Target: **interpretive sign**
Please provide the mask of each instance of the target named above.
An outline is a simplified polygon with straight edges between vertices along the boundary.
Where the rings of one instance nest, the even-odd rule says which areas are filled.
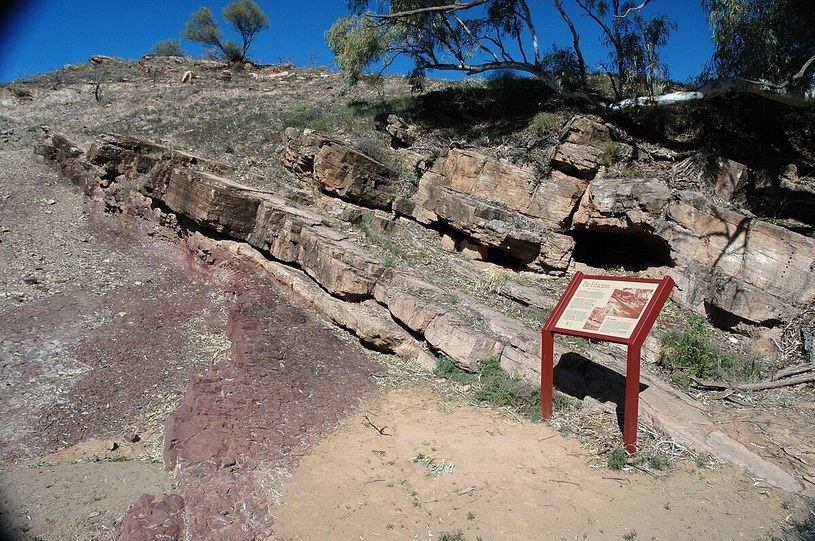
[[[626,393],[624,417],[624,444],[629,452],[636,452],[636,432],[638,408],[640,352],[644,341],[674,285],[672,278],[653,279],[606,276],[590,276],[577,272],[542,329],[541,382],[541,414],[544,419],[551,417],[552,413],[554,358],[554,333],[563,334],[626,344],[628,348],[626,375]]]

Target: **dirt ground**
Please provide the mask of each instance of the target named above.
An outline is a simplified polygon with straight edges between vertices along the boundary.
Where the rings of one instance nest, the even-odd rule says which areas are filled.
[[[27,152],[0,152],[0,355],[0,408],[5,412],[0,432],[0,507],[6,536],[16,540],[115,540],[130,506],[143,494],[166,495],[178,491],[177,470],[166,471],[161,462],[164,421],[180,407],[186,386],[230,362],[230,345],[224,330],[235,301],[228,292],[229,266],[207,268],[159,226],[126,216],[111,216]],[[350,405],[328,411],[303,398],[304,417],[285,427],[287,439],[303,442],[267,483],[258,484],[260,511],[272,530],[245,539],[492,539],[802,539],[808,534],[796,529],[812,511],[801,497],[771,487],[736,466],[682,458],[658,474],[606,468],[575,436],[563,435],[551,425],[522,422],[506,411],[475,407],[468,399],[418,372],[413,382],[377,387],[378,373],[357,376],[369,380],[343,399]],[[341,357],[361,355],[359,345],[335,330],[336,341],[306,358],[317,370]],[[294,299],[290,309],[306,325],[288,338],[296,355],[303,357],[302,341],[318,331],[319,321]],[[773,416],[773,431],[793,434],[810,424],[804,417],[787,422],[782,414]],[[381,372],[398,371],[405,361],[371,357],[369,362]],[[810,446],[787,446],[788,453],[808,464],[815,462]],[[273,295],[290,295],[282,286]]]

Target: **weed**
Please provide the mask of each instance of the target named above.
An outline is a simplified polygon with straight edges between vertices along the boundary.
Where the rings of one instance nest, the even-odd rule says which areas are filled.
[[[623,448],[618,446],[613,449],[609,455],[607,461],[608,468],[614,470],[620,470],[627,464],[628,460],[628,456],[626,452]]]
[[[651,469],[659,471],[664,469],[667,465],[666,461],[661,455],[655,454],[648,457],[648,464],[651,468]]]
[[[466,541],[463,532],[460,530],[453,532],[441,532],[436,540],[440,541]]]
[[[500,365],[500,361],[495,357],[491,357],[482,362],[477,373],[466,372],[445,356],[438,356],[434,375],[462,384],[469,384],[478,383],[474,392],[474,398],[481,402],[499,407],[506,406],[515,409],[534,421],[540,420],[540,403],[541,399],[540,388],[530,384],[516,376],[508,373]],[[553,409],[557,412],[570,411],[580,407],[580,403],[567,395],[556,391],[553,397]]]
[[[8,87],[9,91],[18,99],[28,99],[32,97],[32,93],[28,90],[23,88],[15,87]]]
[[[468,521],[469,520],[473,520],[476,518],[475,514],[470,511],[471,512],[468,512],[466,517]]]
[[[58,462],[54,461],[45,461],[41,460],[39,461],[28,465],[29,468],[40,468],[56,466],[58,465]]]
[[[100,456],[94,453],[94,454],[82,458],[77,462],[88,463],[111,462],[122,462],[126,460],[125,456],[119,455],[104,455]]]
[[[561,114],[543,111],[541,111],[534,115],[530,123],[530,128],[540,134],[549,133],[560,130],[564,122],[564,120]]]
[[[581,402],[566,394],[556,391],[553,394],[553,412],[565,412],[577,410],[581,407]]]
[[[497,406],[508,406],[520,411],[534,420],[540,420],[540,388],[532,386],[518,377],[510,374],[501,367],[498,357],[490,357],[480,364],[478,375],[479,385],[474,395],[477,400]]]
[[[445,356],[441,355],[437,357],[436,367],[433,372],[437,376],[459,383],[470,383],[474,381],[476,377],[475,374],[463,370],[459,367],[451,360]]]
[[[439,477],[439,476],[452,473],[454,468],[454,464],[442,459],[440,463],[437,459],[422,453],[416,453],[418,454],[411,458],[411,461],[415,463],[422,463],[427,467],[433,477]]]
[[[704,318],[694,314],[689,317],[684,330],[671,332],[664,335],[661,342],[663,347],[660,357],[660,363],[671,371],[673,381],[682,386],[688,386],[694,378],[712,379],[722,381],[752,382],[758,380],[762,375],[762,369],[756,357],[743,356],[723,351],[711,344],[711,332]]]
[[[628,541],[632,541],[636,538],[638,534],[636,530],[633,530],[623,535],[623,539],[627,540]]]
[[[622,147],[619,142],[613,141],[608,141],[605,146],[603,157],[603,162],[606,167],[608,167],[617,162],[622,158]]]

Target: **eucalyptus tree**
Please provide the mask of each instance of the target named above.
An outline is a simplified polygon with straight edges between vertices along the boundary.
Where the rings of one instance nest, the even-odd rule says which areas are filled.
[[[231,40],[222,41],[223,33],[214,18],[211,8],[203,7],[192,13],[181,33],[184,38],[199,42],[216,51],[230,62],[237,63],[246,62],[248,52],[255,35],[262,30],[269,28],[270,22],[267,16],[253,0],[238,0],[225,6],[222,12],[223,17],[241,37],[241,44]]]
[[[338,65],[352,82],[373,65],[389,66],[398,56],[407,57],[413,61],[413,76],[419,78],[429,71],[459,71],[471,75],[497,70],[511,70],[531,74],[560,95],[589,100],[610,111],[656,106],[669,106],[735,93],[748,93],[790,105],[810,107],[815,105],[813,32],[815,28],[810,0],[701,0],[712,29],[716,52],[698,89],[663,93],[669,73],[661,53],[676,26],[669,17],[651,13],[655,0],[552,0],[552,4],[518,0],[348,0],[349,15],[338,19],[326,34]],[[608,61],[599,64],[611,84],[613,96],[597,96],[587,81],[588,68],[581,44],[581,36],[574,23],[576,15],[593,20],[608,51]],[[564,24],[571,34],[571,43],[542,46],[556,24]]]

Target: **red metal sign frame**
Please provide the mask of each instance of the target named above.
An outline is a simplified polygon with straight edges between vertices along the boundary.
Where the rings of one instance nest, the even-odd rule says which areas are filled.
[[[675,284],[671,277],[655,279],[589,275],[577,272],[570,282],[560,300],[549,317],[542,329],[541,354],[541,419],[551,418],[554,387],[554,334],[564,334],[611,342],[626,344],[627,348],[626,379],[623,438],[625,449],[633,454],[636,450],[641,351],[643,343],[671,292]],[[628,336],[616,336],[583,329],[565,328],[559,324],[564,313],[585,280],[604,282],[637,283],[655,284],[656,288],[639,315],[633,328]]]

